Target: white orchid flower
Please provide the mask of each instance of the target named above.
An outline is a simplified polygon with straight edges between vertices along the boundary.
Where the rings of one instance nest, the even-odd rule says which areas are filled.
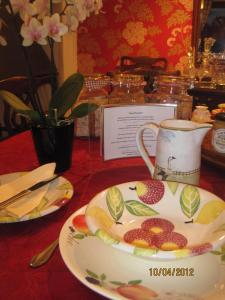
[[[67,25],[70,31],[76,31],[78,27],[79,23],[79,21],[77,17],[77,11],[75,7],[74,6],[70,6],[66,9],[65,14],[64,23]]]
[[[94,0],[95,4],[94,3],[95,7],[95,12],[97,15],[103,6],[103,1],[101,0]]]
[[[2,46],[6,46],[7,44],[7,42],[5,38],[1,35],[0,36],[0,45]],[[2,21],[4,20],[0,18],[0,31],[2,29],[3,25],[6,25],[4,21]]]
[[[41,19],[46,15],[49,13],[49,9],[50,5],[49,6],[49,1],[43,0],[35,0],[34,3],[33,3],[36,9],[38,16],[39,19]]]
[[[48,16],[44,17],[43,24],[46,29],[47,29],[48,33],[48,34],[54,41],[59,42],[61,41],[61,36],[62,36],[68,32],[68,27],[64,24],[60,22],[60,17],[58,13],[54,13],[51,17]]]
[[[102,0],[84,0],[85,9],[88,11],[88,15],[89,17],[90,13],[95,12],[97,14],[99,12],[103,5]]]
[[[83,22],[87,17],[89,17],[92,12],[93,12],[97,13],[100,9],[102,6],[102,0],[78,0],[80,1],[74,0],[67,0],[68,4],[70,4],[67,8],[65,12],[65,17],[66,15],[65,22],[71,31],[73,31],[77,30],[79,23],[79,22]]]
[[[91,0],[84,0],[84,6],[88,13],[89,16],[90,14],[90,13],[94,11],[94,7],[95,1]]]
[[[0,34],[0,45],[2,46],[6,46],[7,44],[7,43],[6,39],[2,36]]]
[[[23,40],[23,46],[29,46],[33,44],[33,42],[35,42],[41,45],[46,45],[47,43],[46,36],[47,38],[48,32],[48,31],[46,27],[42,25],[41,24],[36,18],[31,18],[31,19],[28,25],[27,25],[24,23],[21,28],[21,34],[24,39]]]
[[[80,22],[82,22],[90,15],[90,11],[91,10],[87,10],[86,4],[87,5],[91,3],[86,3],[87,0],[82,0],[75,3],[77,4],[73,5],[77,8],[77,17]],[[90,5],[89,8],[90,9]]]
[[[34,5],[28,0],[10,0],[11,5],[14,13],[19,13],[22,20],[25,20],[26,16],[32,16],[36,14],[36,10]]]

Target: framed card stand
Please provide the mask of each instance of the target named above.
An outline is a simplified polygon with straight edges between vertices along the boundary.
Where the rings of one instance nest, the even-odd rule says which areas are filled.
[[[101,109],[101,154],[105,161],[114,159],[140,156],[139,152],[136,145],[136,132],[139,127],[147,123],[153,122],[157,124],[166,119],[174,119],[177,115],[177,104],[165,104],[151,103],[149,104],[126,104],[104,105]],[[156,151],[156,137],[152,131],[149,130],[145,132],[144,137],[145,144],[150,156],[154,156]]]

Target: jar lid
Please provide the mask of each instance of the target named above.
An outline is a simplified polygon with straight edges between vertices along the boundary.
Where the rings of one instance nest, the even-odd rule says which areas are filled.
[[[208,110],[208,106],[200,105],[195,107],[197,108],[196,109],[203,110],[206,111],[204,110]]]
[[[216,114],[215,119],[218,120],[225,121],[225,113],[221,112],[223,113],[220,113]]]
[[[127,74],[121,73],[117,73],[119,74],[114,74],[113,79],[112,77],[111,84],[114,86],[118,86],[116,85],[123,86],[127,87],[127,85],[132,86],[136,86],[136,87],[140,86],[144,86],[146,85],[146,81],[144,81],[144,79],[142,75]]]
[[[187,89],[190,85],[190,78],[185,76],[181,76],[165,75],[159,75],[155,77],[155,82],[157,86],[161,86],[176,87],[183,88]]]

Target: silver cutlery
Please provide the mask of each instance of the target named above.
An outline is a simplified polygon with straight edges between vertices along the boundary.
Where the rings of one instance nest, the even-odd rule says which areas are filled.
[[[21,198],[25,196],[30,194],[32,192],[47,184],[51,182],[60,176],[61,175],[55,175],[55,176],[47,180],[39,182],[36,184],[32,186],[28,189],[22,191],[18,194],[12,197],[11,197],[5,201],[1,203],[0,204],[0,210],[4,209],[6,207],[11,204],[12,204]]]
[[[51,257],[53,254],[58,245],[59,241],[58,237],[56,240],[55,240],[43,250],[34,256],[32,258],[29,264],[31,268],[36,268],[41,266],[48,262]],[[89,174],[86,175],[76,182],[76,185],[80,184],[83,180],[87,180],[85,179],[91,175]]]
[[[48,261],[51,257],[55,250],[58,245],[59,239],[58,241],[58,237],[57,239],[53,241],[50,245],[39,253],[34,256],[29,263],[30,267],[35,268],[39,267],[43,265],[48,262]]]

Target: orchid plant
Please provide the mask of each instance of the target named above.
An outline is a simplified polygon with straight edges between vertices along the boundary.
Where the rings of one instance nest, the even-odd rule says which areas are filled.
[[[98,15],[103,5],[102,0],[0,0],[0,10],[3,10],[13,18],[19,16],[21,21],[18,29],[18,22],[14,22],[28,66],[28,74],[31,90],[34,90],[32,78],[32,69],[30,65],[26,51],[26,47],[31,47],[33,43],[37,43],[42,46],[50,48],[51,76],[51,97],[48,112],[43,112],[38,93],[32,93],[32,98],[33,109],[23,103],[23,101],[13,94],[8,91],[0,90],[0,98],[8,103],[19,113],[31,119],[32,122],[36,124],[49,125],[58,124],[58,121],[64,118],[66,112],[71,109],[71,114],[66,118],[82,117],[95,110],[98,106],[94,104],[81,104],[72,109],[81,91],[84,81],[84,77],[78,73],[71,75],[58,89],[57,80],[57,70],[54,56],[55,44],[61,42],[62,37],[69,32],[76,31],[80,22],[82,22],[93,13]],[[7,26],[4,21],[0,19],[0,46],[7,46],[7,38],[2,33],[5,25]]]

